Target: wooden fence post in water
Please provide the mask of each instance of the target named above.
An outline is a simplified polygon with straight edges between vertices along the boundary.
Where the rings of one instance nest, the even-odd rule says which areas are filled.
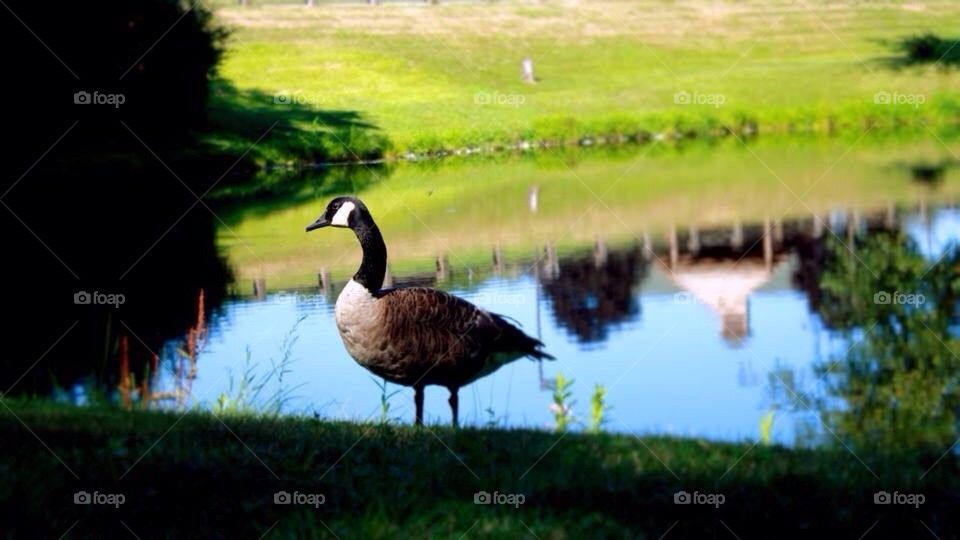
[[[254,297],[258,300],[263,300],[266,296],[266,283],[265,278],[255,278],[253,281],[253,293]]]

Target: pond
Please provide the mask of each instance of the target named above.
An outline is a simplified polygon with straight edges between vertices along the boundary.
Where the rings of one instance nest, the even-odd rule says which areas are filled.
[[[413,422],[413,391],[378,380],[352,360],[343,348],[332,317],[336,297],[359,263],[360,249],[349,230],[303,231],[335,194],[355,193],[367,203],[385,236],[390,256],[388,284],[436,286],[517,321],[526,332],[541,339],[557,361],[517,360],[460,391],[460,418],[463,425],[553,429],[551,405],[558,376],[572,381],[570,400],[575,429],[585,429],[591,419],[591,397],[599,385],[607,392],[604,431],[691,436],[733,441],[766,439],[794,446],[846,443],[869,429],[862,418],[891,406],[881,395],[895,385],[903,417],[886,423],[890,436],[917,406],[934,417],[951,399],[908,402],[919,388],[897,386],[897,374],[927,373],[922,366],[885,366],[904,359],[869,356],[897,339],[898,329],[917,318],[937,340],[922,345],[944,386],[960,374],[950,356],[955,301],[949,284],[957,272],[951,246],[960,232],[960,214],[954,205],[960,186],[954,155],[960,145],[928,141],[813,141],[788,143],[656,144],[626,149],[432,161],[382,166],[323,169],[306,174],[273,173],[272,188],[253,203],[223,205],[216,241],[235,277],[225,300],[208,314],[197,345],[173,338],[163,345],[151,384],[164,406],[247,402],[256,406],[332,419]],[[446,389],[427,387],[425,409],[426,423],[450,423]],[[954,423],[937,433],[915,435],[953,442]]]

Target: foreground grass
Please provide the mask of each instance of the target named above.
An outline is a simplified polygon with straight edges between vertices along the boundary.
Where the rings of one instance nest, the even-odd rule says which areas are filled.
[[[728,2],[639,0],[634,2],[528,3],[510,2],[432,5],[421,4],[224,7],[216,10],[218,19],[233,32],[213,101],[215,122],[230,124],[230,137],[214,131],[207,141],[241,151],[277,120],[281,122],[254,150],[261,160],[280,161],[299,158],[336,160],[399,155],[529,143],[569,143],[591,138],[643,140],[652,135],[710,136],[731,132],[858,132],[868,126],[881,130],[957,121],[960,104],[955,93],[960,77],[951,62],[904,64],[898,42],[928,31],[952,41],[960,20],[960,4],[949,2],[816,2],[768,1]],[[520,61],[533,58],[538,82],[529,85],[520,79]],[[237,102],[247,111],[238,119]]]
[[[46,403],[6,399],[0,413],[0,461],[3,532],[10,537],[109,537],[133,533],[140,538],[177,537],[341,537],[535,537],[543,538],[604,537],[657,538],[669,531],[674,537],[735,534],[739,537],[772,536],[797,529],[829,529],[856,538],[880,521],[884,534],[926,534],[926,526],[941,538],[957,537],[957,524],[945,517],[954,507],[960,482],[957,460],[951,455],[938,460],[943,449],[912,454],[854,455],[843,448],[797,451],[751,444],[721,444],[698,440],[608,435],[557,434],[537,431],[422,428],[334,423],[309,419],[219,418],[207,413],[175,414],[57,406]],[[875,491],[922,493],[926,501],[918,507],[874,505]],[[674,505],[674,493],[680,491],[723,494],[725,501],[721,506]],[[274,505],[274,492],[325,495],[321,506]],[[121,506],[74,505],[75,492],[125,495]],[[522,494],[526,501],[518,506],[474,504],[474,493]]]

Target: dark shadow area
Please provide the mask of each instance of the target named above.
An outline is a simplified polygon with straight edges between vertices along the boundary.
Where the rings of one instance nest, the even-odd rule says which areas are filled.
[[[199,134],[205,145],[225,150],[240,155],[256,145],[253,155],[260,157],[261,161],[282,163],[295,159],[302,162],[317,163],[371,161],[380,159],[390,146],[388,139],[356,110],[322,110],[313,105],[314,98],[294,93],[271,94],[257,90],[240,90],[220,78],[211,83],[209,121]]]
[[[16,44],[16,53],[7,55],[5,70],[8,82],[2,89],[5,122],[16,127],[17,136],[5,139],[5,144],[17,151],[8,154],[13,171],[23,171],[42,155],[76,121],[75,129],[60,142],[73,151],[75,160],[114,162],[122,153],[140,145],[118,125],[122,120],[157,147],[191,147],[189,132],[204,125],[209,81],[222,54],[225,31],[212,24],[212,15],[200,5],[188,10],[179,2],[171,0],[146,0],[138,2],[107,0],[92,3],[70,2],[52,5],[36,2],[12,1],[0,13],[0,26],[9,44]]]
[[[901,163],[896,166],[904,171],[911,180],[919,184],[925,185],[934,190],[941,184],[950,170],[955,168],[960,164],[957,160],[951,159],[941,159],[937,160],[919,160],[912,162]]]
[[[926,33],[905,37],[895,42],[885,41],[881,42],[893,50],[896,56],[882,59],[882,63],[893,68],[901,68],[926,65],[935,65],[943,68],[960,66],[960,39],[952,38],[944,38],[932,33]]]
[[[238,176],[228,184],[222,185],[211,196],[219,209],[218,213],[227,223],[232,225],[247,217],[266,216],[278,210],[293,207],[305,202],[322,200],[334,195],[360,192],[379,180],[391,175],[391,166],[387,164],[358,165],[332,165],[294,171],[283,169],[261,171],[251,176]]]
[[[90,3],[45,4],[15,0],[0,10],[0,25],[9,42],[16,43],[16,53],[8,55],[7,74],[12,83],[3,85],[6,123],[16,127],[16,136],[5,138],[0,221],[9,252],[0,274],[7,291],[4,333],[8,338],[0,368],[0,392],[45,395],[56,387],[85,386],[87,394],[112,393],[119,378],[121,340],[127,341],[126,368],[140,381],[163,342],[180,336],[195,322],[199,295],[204,292],[207,314],[217,311],[230,275],[214,244],[214,217],[199,198],[227,172],[250,173],[242,167],[230,169],[231,155],[196,157],[194,131],[205,124],[209,80],[220,57],[225,32],[211,23],[212,15],[200,5],[190,6],[173,0],[107,1]]]
[[[9,254],[0,272],[7,289],[4,332],[9,338],[0,368],[0,385],[4,392],[46,394],[55,386],[70,387],[79,383],[88,391],[112,393],[121,370],[120,337],[127,336],[129,345],[128,366],[139,382],[165,341],[181,337],[196,320],[199,292],[205,293],[206,314],[215,313],[224,296],[230,274],[215,245],[215,217],[159,164],[130,170],[98,166],[74,169],[70,175],[38,167],[5,198],[0,220]]]
[[[180,338],[197,323],[199,296],[204,295],[203,319],[216,316],[231,276],[216,246],[216,227],[240,211],[229,205],[246,198],[266,202],[253,211],[264,212],[346,187],[356,179],[333,168],[310,174],[255,174],[259,164],[295,159],[324,160],[337,155],[374,159],[385,143],[356,111],[321,112],[294,96],[273,96],[254,91],[240,91],[214,77],[226,35],[202,4],[168,0],[110,1],[57,4],[55,17],[46,4],[14,0],[0,10],[0,31],[18,47],[7,59],[8,82],[0,88],[8,132],[0,181],[0,225],[11,251],[0,271],[6,289],[8,347],[0,364],[0,392],[46,395],[55,387],[83,387],[89,392],[112,395],[123,370],[139,381],[156,368],[154,355],[166,341]]]

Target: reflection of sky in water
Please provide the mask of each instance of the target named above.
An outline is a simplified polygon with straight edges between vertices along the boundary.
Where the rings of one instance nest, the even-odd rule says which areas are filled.
[[[526,332],[540,337],[559,361],[542,364],[543,378],[552,379],[559,372],[574,380],[574,413],[586,422],[594,384],[605,385],[610,409],[606,429],[620,432],[673,434],[734,440],[758,438],[760,419],[771,408],[772,373],[793,375],[800,389],[816,388],[811,366],[847,351],[846,341],[824,329],[817,315],[811,314],[806,293],[792,288],[789,278],[798,261],[791,256],[775,270],[768,283],[749,295],[749,334],[737,344],[723,338],[720,316],[702,303],[680,293],[660,266],[651,263],[646,277],[633,291],[640,308],[634,317],[611,325],[604,341],[583,344],[566,329],[559,326],[541,290],[539,303],[535,277],[491,278],[471,290],[452,290],[460,296],[517,320]],[[296,388],[286,410],[315,412],[325,417],[361,420],[379,417],[380,390],[370,374],[347,356],[334,325],[332,305],[318,294],[272,294],[264,300],[240,299],[226,303],[199,362],[198,376],[193,386],[194,398],[209,405],[243,373],[247,348],[259,374],[280,358],[283,339],[302,316],[285,385]],[[461,422],[480,426],[492,419],[503,425],[542,428],[552,425],[550,390],[541,388],[539,364],[522,359],[459,391]],[[957,237],[960,214],[953,210],[932,211],[929,228],[914,215],[904,219],[904,227],[924,248],[925,253],[939,256],[940,250]],[[447,392],[443,387],[427,387],[425,413],[428,422],[450,423]],[[792,444],[799,419],[818,426],[815,415],[790,412],[776,416],[773,439]],[[391,401],[391,415],[410,423],[413,418],[412,390],[403,388]],[[589,296],[586,304],[595,306],[599,299]]]
[[[906,233],[916,241],[921,252],[926,257],[935,259],[941,256],[946,248],[957,241],[960,236],[960,210],[954,209],[940,209],[933,213],[929,219],[917,214],[911,214],[904,219],[903,226]]]

